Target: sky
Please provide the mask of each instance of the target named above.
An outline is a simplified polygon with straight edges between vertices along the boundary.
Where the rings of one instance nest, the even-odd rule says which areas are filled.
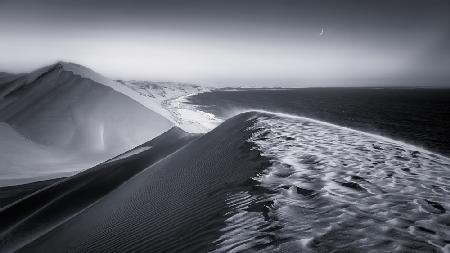
[[[0,71],[13,72],[28,72],[60,60],[78,63],[114,79],[135,79],[161,81],[177,81],[222,86],[235,85],[290,86],[295,87],[345,85],[425,85],[450,84],[450,0],[296,0],[217,0],[199,1],[177,0],[144,1],[134,0],[123,1],[115,0],[79,1],[59,0],[0,0]]]

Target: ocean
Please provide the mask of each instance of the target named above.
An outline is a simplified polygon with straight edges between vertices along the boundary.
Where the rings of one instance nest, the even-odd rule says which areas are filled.
[[[302,116],[335,124],[390,138],[401,141],[445,155],[450,155],[450,89],[415,89],[393,88],[306,88],[302,89],[248,89],[218,90],[189,97],[189,101],[204,111],[211,113],[222,119],[225,119],[242,111],[258,109],[273,112],[279,112]]]

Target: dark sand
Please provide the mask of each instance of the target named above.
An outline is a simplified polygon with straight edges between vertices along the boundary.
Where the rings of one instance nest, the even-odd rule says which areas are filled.
[[[30,183],[26,184],[10,186],[2,187],[0,189],[0,209],[38,190],[48,186],[57,182],[64,178],[57,178],[55,179],[47,180]]]
[[[242,110],[256,109],[294,114],[324,121],[396,139],[449,156],[450,152],[450,89],[404,89],[392,88],[386,89],[364,88],[307,88],[303,89],[267,90],[249,89],[243,89],[235,91],[216,91],[199,94],[189,98],[193,104],[200,105],[202,110],[215,114],[222,118],[226,118]]]
[[[61,181],[39,191],[5,208],[0,211],[0,251],[11,251],[36,238],[81,211],[105,196],[131,177],[185,145],[198,137],[200,135],[188,134],[177,127],[172,129],[158,137],[138,147],[151,147],[151,148],[133,156],[118,160],[104,163]],[[49,249],[42,252],[54,252],[54,244]],[[94,219],[98,218],[104,214],[97,214]],[[76,237],[80,235],[72,235]]]
[[[224,202],[229,193],[245,190],[250,191],[256,187],[250,178],[269,165],[268,160],[261,157],[259,151],[252,150],[252,144],[247,141],[252,133],[246,129],[254,123],[253,113],[245,113],[227,121],[215,129],[141,172],[82,212],[30,243],[22,247],[18,252],[189,252],[201,252],[216,248],[214,241],[219,237],[219,229],[223,228],[226,214],[232,208]],[[80,195],[57,200],[53,205],[60,206],[79,201],[85,201],[86,196],[95,195],[113,175],[106,178],[110,171],[100,177],[102,181]],[[40,212],[39,222],[55,216],[54,212]],[[28,210],[26,207],[19,210]],[[130,163],[137,162],[132,159]],[[147,156],[142,154],[142,159]],[[126,168],[132,169],[133,165]]]

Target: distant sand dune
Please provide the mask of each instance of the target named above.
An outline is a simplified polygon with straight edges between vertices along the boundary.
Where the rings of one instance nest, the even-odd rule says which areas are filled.
[[[167,119],[114,88],[119,85],[84,67],[69,63],[58,63],[24,75],[0,75],[0,128],[9,130],[0,132],[0,155],[0,185],[9,185],[64,176],[72,175],[82,170],[93,166],[103,161],[126,151],[149,140],[170,129],[174,124]]]

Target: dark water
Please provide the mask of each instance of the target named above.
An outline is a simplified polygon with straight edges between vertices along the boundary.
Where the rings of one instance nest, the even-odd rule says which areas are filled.
[[[222,118],[226,118],[240,110],[255,109],[288,113],[320,120],[396,139],[446,155],[450,155],[450,89],[393,89],[355,88],[310,88],[304,89],[266,90],[245,89],[233,91],[220,90],[208,93],[199,94],[190,98],[191,103],[199,105],[202,110],[212,113]]]

